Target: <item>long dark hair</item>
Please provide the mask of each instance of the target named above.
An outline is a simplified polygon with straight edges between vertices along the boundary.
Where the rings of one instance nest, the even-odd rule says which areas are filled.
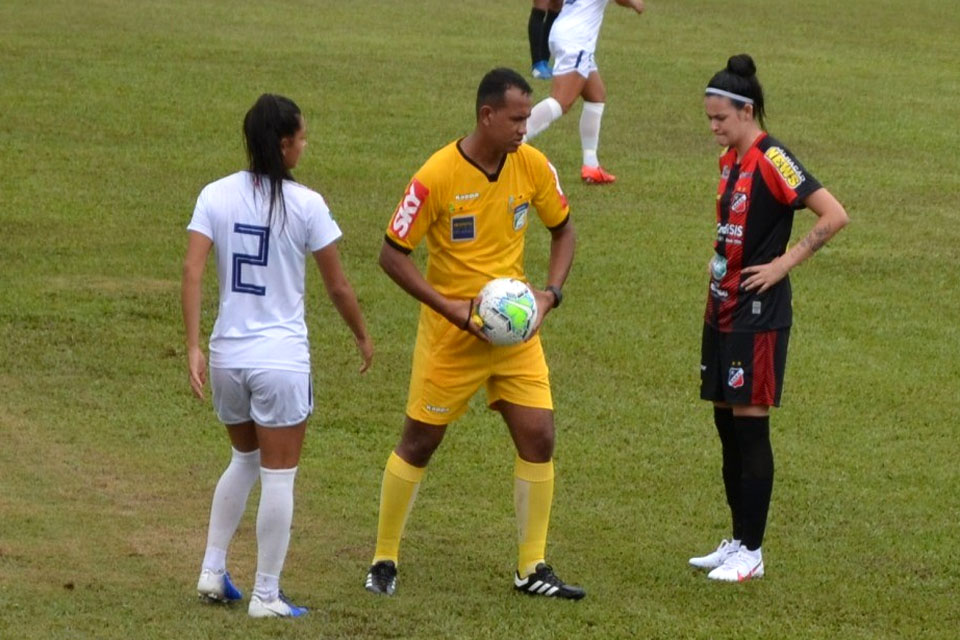
[[[285,205],[282,186],[283,180],[294,180],[286,166],[282,152],[281,139],[293,136],[302,126],[301,110],[293,101],[283,96],[272,94],[262,94],[245,115],[243,126],[250,171],[258,178],[267,177],[270,185],[269,193],[268,226],[270,224],[275,206],[280,213],[282,222],[285,215]]]
[[[763,89],[756,75],[756,66],[751,56],[747,54],[739,54],[730,57],[725,68],[717,72],[708,83],[707,87],[718,89],[745,97],[753,100],[754,115],[763,130],[765,129],[764,118],[765,114]],[[743,109],[745,102],[731,98],[731,101],[738,110]]]

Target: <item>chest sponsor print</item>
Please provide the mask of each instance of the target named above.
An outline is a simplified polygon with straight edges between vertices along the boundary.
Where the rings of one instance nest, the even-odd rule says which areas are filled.
[[[731,245],[738,245],[742,244],[742,240],[744,233],[744,226],[741,224],[728,223],[718,223],[717,228],[717,240]]]
[[[460,242],[474,240],[476,237],[475,215],[464,215],[462,216],[456,216],[451,218],[451,240],[455,242]]]

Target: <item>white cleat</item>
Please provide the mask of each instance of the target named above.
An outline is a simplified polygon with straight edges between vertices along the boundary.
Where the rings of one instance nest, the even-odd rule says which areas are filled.
[[[251,597],[248,609],[249,616],[255,618],[284,617],[301,617],[307,614],[307,608],[297,606],[290,602],[281,591],[276,599],[267,601],[263,600],[255,594]]]
[[[761,549],[751,551],[741,545],[740,550],[734,555],[729,558],[720,566],[712,570],[707,577],[714,580],[730,582],[742,582],[763,577],[764,573],[764,567]]]
[[[739,540],[735,540],[729,541],[724,538],[716,550],[704,556],[698,557],[693,557],[689,559],[689,564],[700,569],[714,569],[722,565],[729,558],[738,552],[741,545]]]
[[[216,572],[208,569],[203,569],[200,575],[197,586],[197,593],[202,599],[212,602],[221,602],[228,603],[242,599],[242,594],[234,585],[231,580],[229,573],[225,571]]]

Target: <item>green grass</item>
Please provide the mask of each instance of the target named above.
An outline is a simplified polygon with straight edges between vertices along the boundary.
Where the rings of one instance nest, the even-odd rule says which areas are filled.
[[[548,552],[559,572],[590,590],[581,604],[513,597],[512,449],[505,430],[478,397],[434,458],[404,539],[400,590],[394,599],[368,598],[360,583],[373,549],[381,468],[400,431],[417,305],[378,271],[376,260],[383,229],[409,175],[438,147],[471,129],[475,83],[493,65],[526,69],[526,2],[399,2],[32,2],[8,0],[0,6],[0,216],[5,244],[0,269],[0,638],[374,637],[827,638],[956,637],[958,614],[960,299],[958,292],[960,159],[960,10],[952,0],[779,3],[651,0],[647,16],[609,7],[597,55],[609,93],[600,153],[621,180],[613,188],[591,189],[578,184],[577,110],[536,140],[558,168],[578,222],[579,248],[564,307],[550,318],[544,334],[558,408],[557,488]],[[296,177],[325,195],[345,233],[341,249],[378,347],[375,369],[360,379],[348,334],[311,273],[309,314],[317,405],[302,461],[285,589],[315,611],[304,621],[250,622],[243,611],[199,606],[193,594],[212,489],[229,452],[209,404],[192,401],[187,387],[177,295],[186,224],[201,186],[243,165],[240,124],[243,113],[263,90],[291,95],[307,114],[311,140]],[[831,245],[794,273],[795,317],[783,409],[773,416],[777,477],[766,545],[767,577],[740,587],[716,585],[686,568],[686,557],[715,543],[727,528],[710,407],[697,399],[699,335],[712,230],[717,151],[702,114],[701,89],[728,54],[753,53],[767,92],[769,127],[845,205],[854,221]],[[231,548],[232,572],[246,590],[253,579],[255,549],[252,508]],[[531,228],[527,269],[536,283],[546,271],[547,233]],[[205,333],[217,309],[212,271],[205,292]],[[795,238],[808,229],[814,217],[800,213]]]

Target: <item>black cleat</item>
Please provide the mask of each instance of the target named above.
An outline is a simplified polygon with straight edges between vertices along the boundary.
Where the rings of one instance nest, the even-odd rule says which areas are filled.
[[[397,568],[393,561],[386,560],[377,562],[371,566],[367,574],[365,584],[366,590],[376,594],[391,596],[395,592],[397,580]]]
[[[515,590],[530,595],[539,595],[556,598],[576,600],[582,599],[587,594],[581,587],[573,585],[567,585],[554,574],[552,568],[543,562],[536,566],[535,572],[523,578],[515,573],[514,586]]]

